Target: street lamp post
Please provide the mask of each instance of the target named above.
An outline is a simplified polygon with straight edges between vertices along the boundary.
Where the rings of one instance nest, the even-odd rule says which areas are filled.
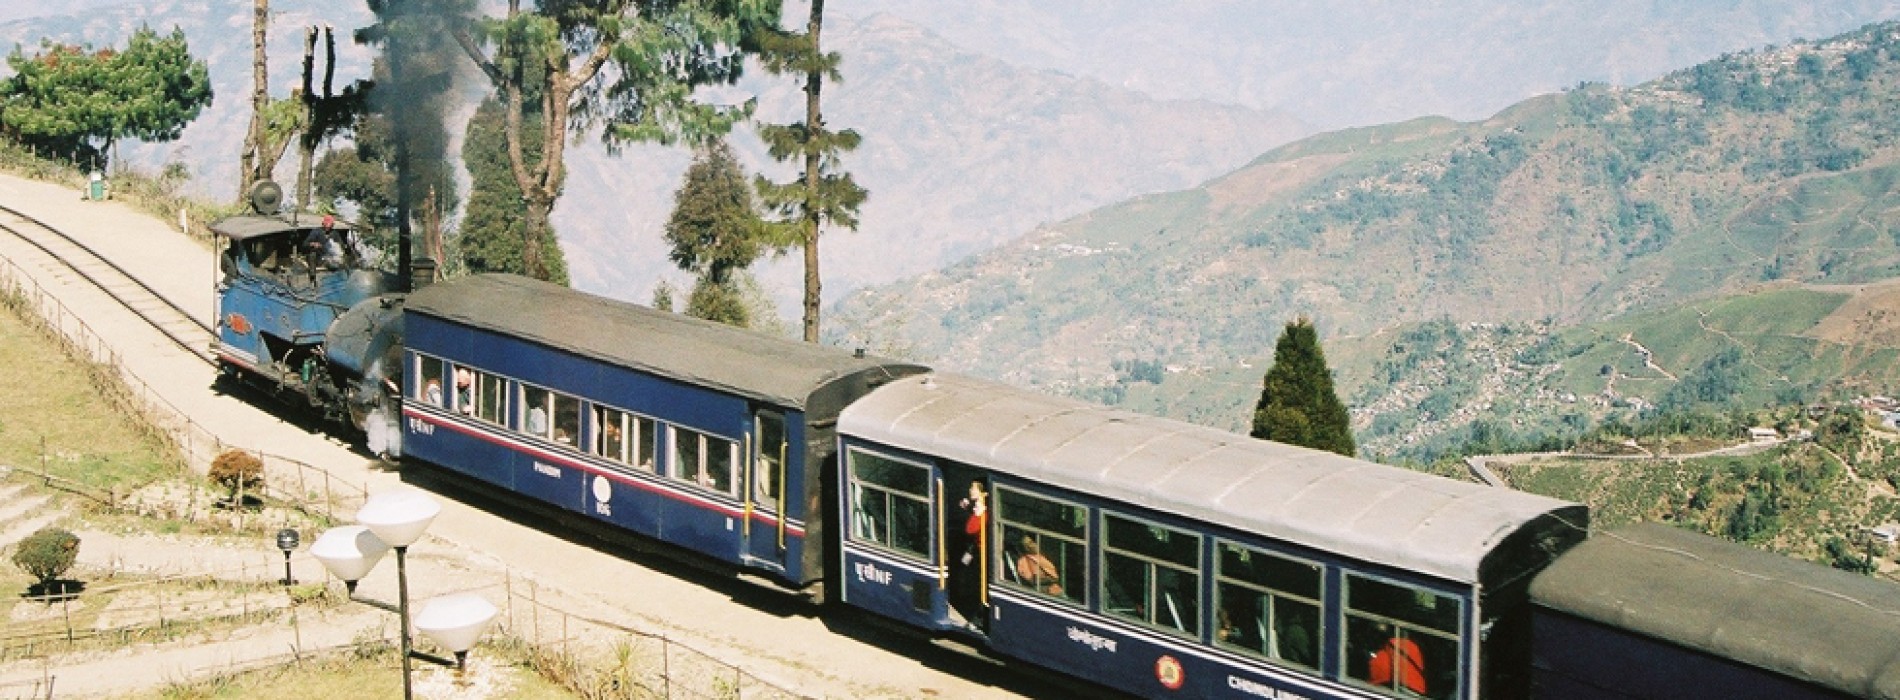
[[[295,583],[291,570],[291,554],[297,547],[299,543],[299,534],[297,530],[290,528],[283,528],[276,534],[276,543],[279,549],[283,552],[285,565],[285,576],[281,583],[285,586],[289,586]]]
[[[441,509],[439,503],[416,490],[403,489],[383,493],[368,499],[357,515],[357,520],[370,530],[374,535],[395,550],[398,569],[400,633],[405,700],[412,698],[411,668],[412,638],[409,626],[409,603],[406,570],[406,548],[421,537]]]
[[[387,604],[353,597],[356,584],[380,559],[384,552],[393,548],[396,553],[399,593],[397,611],[401,622],[400,636],[405,700],[413,698],[411,657],[461,669],[467,652],[496,616],[495,606],[473,595],[448,596],[429,602],[415,626],[457,656],[455,661],[415,651],[412,646],[405,550],[419,539],[442,508],[437,502],[418,491],[406,489],[382,493],[370,498],[356,516],[360,525],[333,528],[321,534],[310,551],[334,575],[344,581],[352,599],[389,610]]]

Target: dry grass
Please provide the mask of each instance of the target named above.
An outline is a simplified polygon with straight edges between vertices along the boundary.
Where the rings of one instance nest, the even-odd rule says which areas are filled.
[[[0,399],[0,464],[37,472],[41,470],[100,489],[116,489],[121,492],[179,472],[182,466],[137,420],[100,397],[101,368],[73,360],[39,327],[37,316],[30,316],[9,297],[0,312],[0,386],[7,387]]]

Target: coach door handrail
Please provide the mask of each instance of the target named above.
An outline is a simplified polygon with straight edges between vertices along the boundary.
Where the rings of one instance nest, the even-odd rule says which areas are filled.
[[[758,456],[753,447],[753,434],[756,430],[756,416],[754,430],[746,432],[743,437],[744,445],[743,449],[747,459],[741,486],[744,493],[744,504],[743,513],[745,546],[749,549],[752,532],[752,518],[755,507],[756,477]]]
[[[937,529],[938,547],[937,570],[939,587],[940,591],[947,590],[948,562],[950,557],[947,540],[947,517],[944,518],[942,504],[932,504],[933,517],[938,520],[939,525]],[[935,479],[936,493],[939,499],[945,499],[943,478],[939,477]]]
[[[787,549],[786,533],[788,517],[786,504],[787,496],[786,482],[785,478],[789,440],[782,438],[779,447],[779,458],[777,464],[777,478],[775,482],[779,491],[776,507],[778,518],[778,550],[782,555]]]

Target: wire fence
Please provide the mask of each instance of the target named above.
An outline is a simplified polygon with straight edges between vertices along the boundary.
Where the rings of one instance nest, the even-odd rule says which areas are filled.
[[[567,611],[541,599],[541,587],[504,569],[502,617],[498,636],[525,645],[542,673],[590,698],[798,698],[802,695],[680,641],[595,617]],[[300,460],[231,444],[163,397],[124,363],[118,352],[82,318],[10,260],[0,260],[0,300],[26,311],[59,341],[69,355],[87,362],[102,395],[117,407],[144,420],[136,421],[151,437],[175,449],[193,473],[207,475],[212,460],[229,449],[242,449],[264,462],[262,497],[333,521],[346,520],[368,497],[367,483],[348,479]],[[109,593],[121,598],[130,585],[88,591],[47,601],[61,606],[61,615],[38,624],[10,625],[0,640],[0,654],[35,653],[50,644],[75,645],[89,639],[129,639],[164,625],[220,618],[244,618],[290,606],[287,592],[262,585],[222,592],[211,602],[184,595],[154,595],[150,602],[122,607],[111,616],[87,615],[84,627],[74,622],[72,606]],[[43,466],[35,475],[43,484],[116,509],[124,509],[127,495],[56,476]],[[202,670],[205,676],[227,675],[303,656],[359,646],[360,641],[338,647],[303,649],[300,643],[288,653],[265,659],[235,659],[218,668]],[[0,698],[53,698],[56,676],[48,672],[43,678],[0,684]],[[223,582],[218,571],[135,584],[178,587],[180,581]],[[269,576],[259,567],[260,582]]]
[[[258,458],[264,465],[263,487],[254,495],[297,510],[333,520],[346,519],[368,498],[368,483],[350,480],[301,460],[228,443],[218,434],[163,397],[124,363],[118,352],[84,320],[8,259],[0,269],[0,297],[31,314],[21,314],[30,321],[34,318],[59,341],[70,355],[88,362],[101,396],[119,409],[143,419],[133,422],[148,436],[172,448],[196,474],[207,474],[212,460],[229,449],[241,449]],[[38,475],[47,484],[114,508],[118,508],[122,494],[56,478],[43,465]]]
[[[321,611],[308,622],[286,612],[304,603],[320,603],[336,592],[332,584],[319,589],[283,585],[271,565],[259,563],[87,588],[81,591],[25,596],[23,604],[40,606],[36,616],[22,616],[18,609],[0,637],[0,661],[48,657],[88,648],[115,648],[202,633],[221,624],[230,628],[286,624],[292,634],[280,644],[219,654],[216,663],[190,673],[199,679],[223,677],[293,661],[396,645],[393,619],[349,632],[349,642],[336,642],[334,634],[316,634],[314,628],[348,623],[325,622]],[[779,699],[807,697],[680,640],[565,609],[543,598],[542,586],[504,570],[501,581],[456,591],[500,598],[497,627],[491,634],[490,649],[519,648],[541,675],[587,698]],[[0,683],[0,698],[51,696],[55,677],[50,671],[38,679]]]

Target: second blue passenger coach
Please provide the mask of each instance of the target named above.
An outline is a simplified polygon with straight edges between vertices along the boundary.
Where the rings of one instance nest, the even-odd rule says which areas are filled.
[[[1588,511],[1580,504],[1469,483],[947,374],[935,373],[893,381],[854,403],[842,413],[845,602],[927,629],[949,630],[1001,652],[1147,697],[1430,698],[1524,697],[1530,636],[1527,589],[1533,576],[1586,534]]]

